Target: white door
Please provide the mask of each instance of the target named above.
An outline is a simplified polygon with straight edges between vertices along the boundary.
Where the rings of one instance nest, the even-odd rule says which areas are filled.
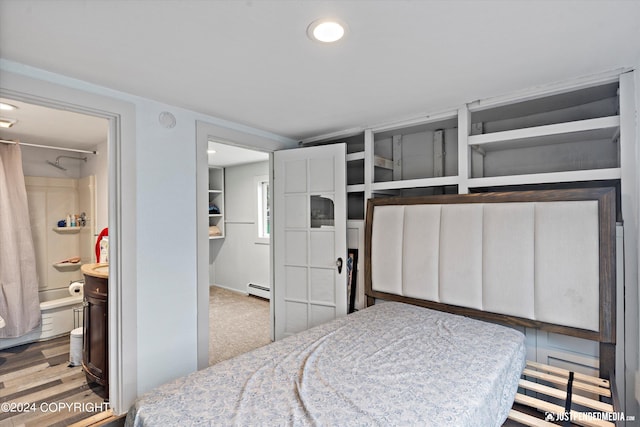
[[[280,151],[274,153],[274,174],[273,178],[274,192],[274,239],[273,243],[274,257],[274,282],[273,286],[275,339],[279,339],[347,314],[346,231],[346,144],[332,144],[321,146]]]

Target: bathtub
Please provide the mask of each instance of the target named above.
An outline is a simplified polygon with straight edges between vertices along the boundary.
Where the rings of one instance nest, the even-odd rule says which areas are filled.
[[[45,290],[39,292],[40,299],[41,323],[36,329],[25,335],[17,338],[0,339],[0,349],[4,349],[32,342],[45,340],[67,334],[75,327],[82,326],[82,310],[76,311],[73,309],[82,307],[83,297],[79,295],[75,296],[70,295],[67,288],[61,288],[59,289]]]

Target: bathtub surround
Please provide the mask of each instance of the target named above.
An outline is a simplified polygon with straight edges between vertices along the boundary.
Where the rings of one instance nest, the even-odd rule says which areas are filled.
[[[80,179],[25,176],[26,190],[29,204],[31,225],[36,255],[36,265],[39,281],[39,291],[68,288],[70,282],[83,279],[80,270],[81,264],[94,262],[95,226],[95,203],[96,197],[95,176],[91,175]],[[86,213],[86,226],[76,227],[57,227],[58,221],[70,214]],[[80,263],[60,263],[60,261],[80,256]]]
[[[22,165],[21,148],[16,145],[0,144],[0,240],[2,244],[0,248],[0,316],[5,320],[6,326],[0,329],[0,338],[20,337],[38,326],[41,320],[38,293],[38,281],[35,267],[36,263],[34,245],[29,218],[29,211]]]
[[[28,220],[23,222],[30,223],[35,251],[35,268],[38,280],[37,284],[38,292],[36,299],[39,303],[38,316],[42,318],[41,325],[36,327],[32,331],[17,338],[5,339],[0,340],[0,349],[56,337],[69,332],[82,324],[82,313],[73,311],[82,305],[82,296],[69,294],[69,283],[84,279],[80,270],[81,265],[95,261],[94,245],[95,241],[96,179],[93,174],[82,178],[63,178],[26,176],[24,179],[29,207]],[[57,227],[57,222],[69,214],[77,214],[86,212],[86,224],[82,227]],[[60,261],[80,257],[80,263],[64,263]]]

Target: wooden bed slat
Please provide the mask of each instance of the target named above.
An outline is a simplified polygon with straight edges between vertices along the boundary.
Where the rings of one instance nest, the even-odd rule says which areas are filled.
[[[549,422],[518,411],[512,409],[508,414],[508,418],[519,423],[532,427],[557,427],[557,425]]]
[[[518,393],[516,395],[515,402],[524,405],[543,411],[558,414],[562,414],[565,412],[563,407],[535,398]],[[578,411],[571,410],[571,422],[575,424],[587,427],[616,427],[612,422],[596,419],[581,419]]]
[[[544,394],[551,397],[564,400],[566,399],[566,392],[562,390],[525,380],[519,380],[519,386],[525,389]],[[610,404],[585,397],[577,394],[573,394],[572,401],[577,404],[600,411],[609,412],[613,412],[613,406]]]
[[[566,385],[567,381],[566,378],[553,375],[525,368],[522,375],[537,378],[552,383],[562,385]],[[607,397],[611,397],[611,393],[608,388],[600,387],[589,384],[582,383],[574,380],[573,385],[573,390],[580,390],[596,394]]]
[[[545,420],[544,421],[562,422],[566,413],[565,408],[567,393],[564,388],[567,384],[569,371],[559,368],[535,362],[527,361],[527,368],[525,368],[519,381],[519,391],[514,399],[516,404],[529,407],[539,412],[538,422],[549,413],[556,415],[555,419]],[[574,425],[590,427],[611,427],[617,424],[607,420],[611,416],[616,414],[615,402],[608,403],[576,393],[576,389],[580,389],[590,393],[594,393],[600,396],[611,396],[611,389],[613,383],[586,375],[574,373],[573,392],[570,403],[582,411],[570,409],[570,422]],[[520,423],[536,427],[543,424],[535,424],[522,416],[517,409],[512,409],[513,415],[509,413],[509,418]],[[538,378],[551,384],[548,385],[542,384],[527,380],[526,376]],[[523,393],[527,391],[537,393],[537,397],[529,396]],[[591,383],[589,384],[574,380],[578,377]],[[608,384],[608,388],[596,386],[597,383]],[[547,401],[550,399],[557,399],[560,405]],[[536,413],[532,413],[531,418],[536,419]]]
[[[533,368],[551,373],[557,374],[557,375],[568,378],[570,371],[565,369],[530,361],[527,361],[526,365]],[[574,372],[574,380],[579,380],[583,382],[591,383],[598,386],[608,388],[610,387],[610,383],[608,380],[597,377]]]

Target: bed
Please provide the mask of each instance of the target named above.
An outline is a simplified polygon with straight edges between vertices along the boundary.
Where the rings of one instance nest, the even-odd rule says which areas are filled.
[[[168,383],[140,397],[128,413],[126,426],[213,425],[411,425],[501,426],[510,412],[525,364],[525,339],[515,327],[532,327],[598,341],[600,345],[600,374],[607,379],[613,376],[615,353],[615,221],[614,189],[594,189],[370,199],[366,217],[365,280],[368,308],[311,329]]]

